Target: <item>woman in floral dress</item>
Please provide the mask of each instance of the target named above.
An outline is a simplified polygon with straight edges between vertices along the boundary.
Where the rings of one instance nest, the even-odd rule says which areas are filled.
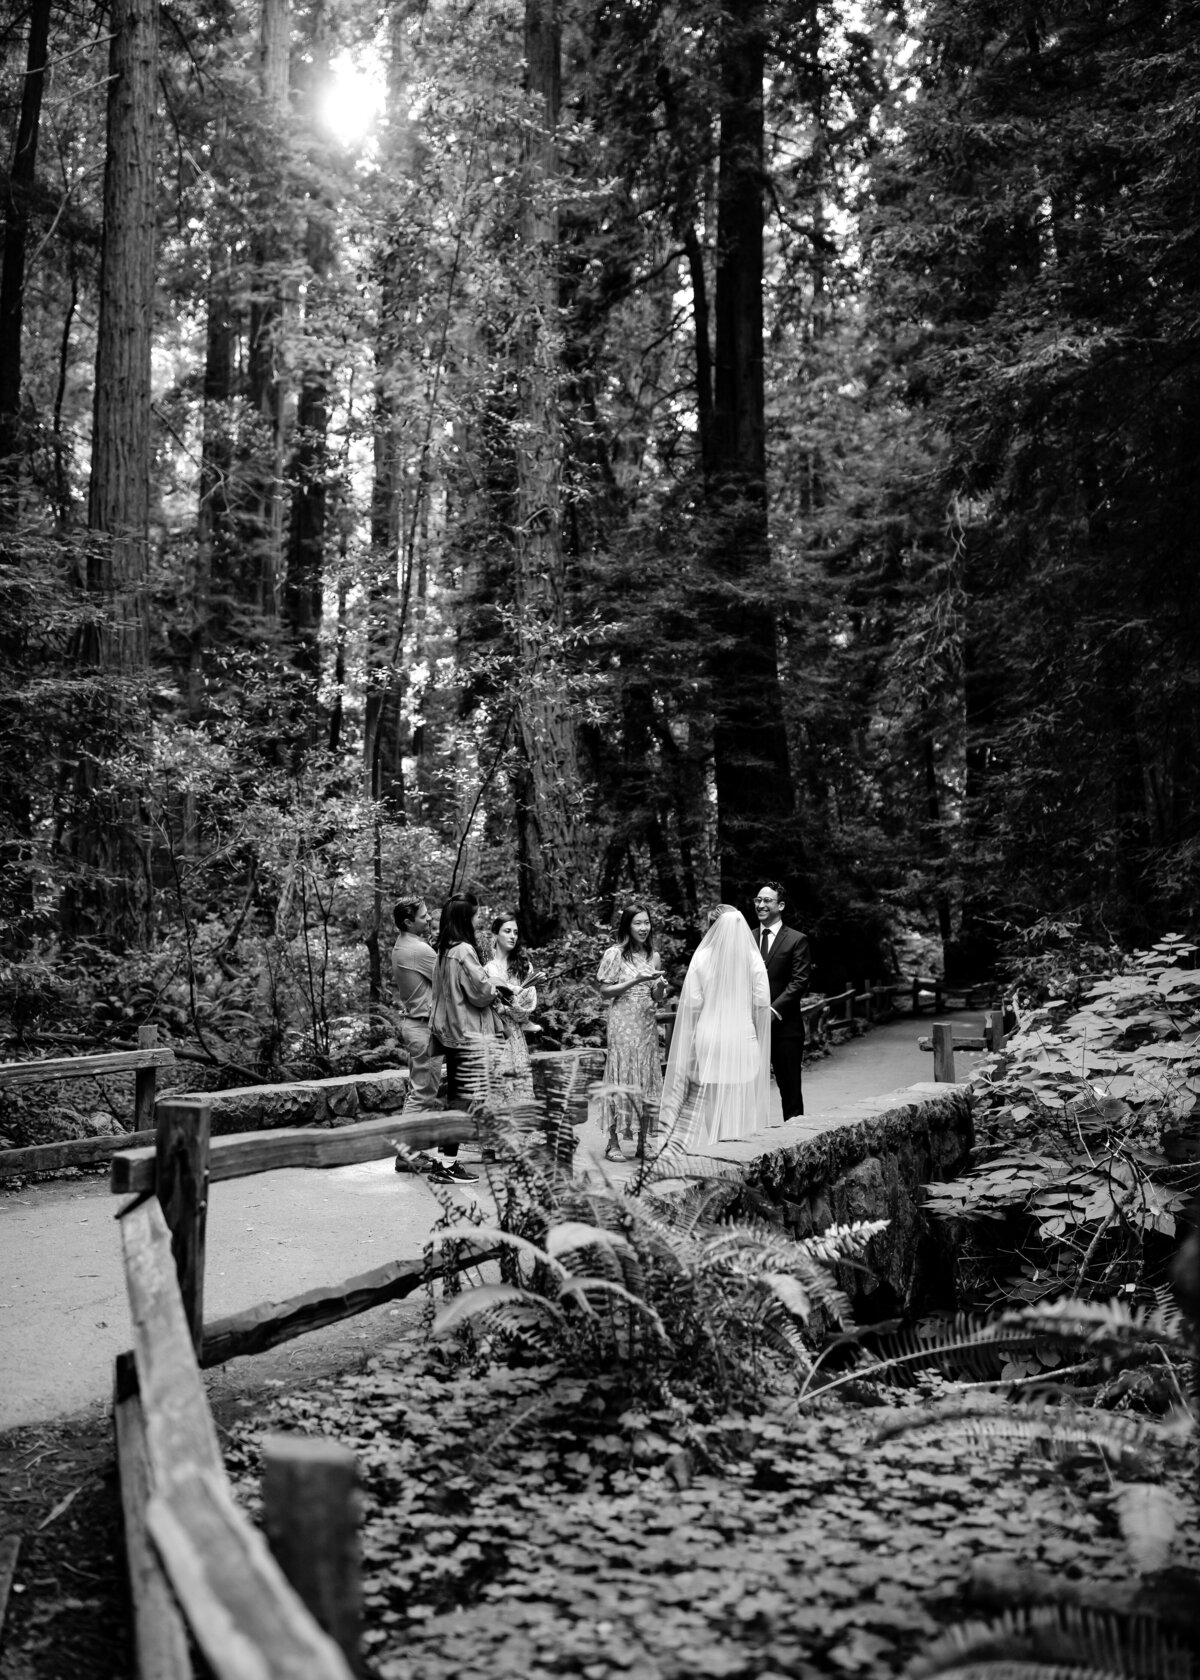
[[[657,1105],[663,1086],[655,1008],[666,992],[650,914],[642,905],[632,905],[623,911],[617,930],[617,942],[604,953],[597,974],[598,990],[609,1002],[609,1010],[602,1118],[607,1137],[606,1160],[625,1159],[620,1134],[631,1140],[637,1121],[637,1154],[643,1155],[648,1121],[647,1102]]]
[[[529,1053],[524,1028],[537,1006],[537,988],[530,983],[533,973],[532,965],[523,948],[516,916],[510,912],[504,912],[493,919],[491,926],[494,942],[494,953],[484,969],[497,988],[501,1002],[500,1013],[506,1036],[498,1068],[510,1104],[532,1104],[535,1100]]]

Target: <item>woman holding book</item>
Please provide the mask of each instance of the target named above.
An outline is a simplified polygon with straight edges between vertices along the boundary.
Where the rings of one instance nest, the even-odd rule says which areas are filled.
[[[498,1070],[511,1103],[533,1103],[534,1092],[528,1047],[524,1029],[537,1005],[536,974],[522,944],[517,916],[505,910],[490,922],[495,952],[485,966],[485,972],[497,988],[499,999],[498,1013],[506,1041],[499,1058]]]
[[[474,1096],[470,1057],[485,1055],[488,1047],[481,1041],[497,1039],[502,1030],[496,1009],[499,990],[485,970],[475,931],[476,900],[461,895],[448,899],[442,908],[432,986],[430,1024],[431,1044],[445,1054],[446,1104],[450,1111],[467,1110]],[[450,1159],[440,1176],[459,1182],[474,1182],[475,1177],[457,1164],[458,1144],[443,1147],[442,1154]]]

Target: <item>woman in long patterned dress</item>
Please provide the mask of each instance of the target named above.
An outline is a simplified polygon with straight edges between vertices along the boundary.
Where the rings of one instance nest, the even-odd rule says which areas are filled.
[[[596,973],[599,993],[609,1001],[609,1010],[602,1118],[607,1137],[605,1160],[625,1159],[620,1137],[633,1138],[636,1120],[638,1156],[644,1153],[648,1117],[647,1103],[656,1106],[663,1088],[655,1007],[667,992],[650,916],[644,906],[631,905],[623,911],[617,930],[617,942],[606,950]]]
[[[498,1069],[510,1104],[533,1104],[534,1091],[529,1054],[524,1028],[537,1006],[537,988],[529,983],[534,968],[522,945],[517,918],[512,912],[503,912],[491,921],[495,952],[485,966],[485,972],[496,985],[500,999],[500,1015],[507,1039],[499,1059]]]

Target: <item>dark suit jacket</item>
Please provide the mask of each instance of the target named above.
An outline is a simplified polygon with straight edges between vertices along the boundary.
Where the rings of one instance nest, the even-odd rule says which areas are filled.
[[[786,925],[781,927],[775,936],[767,962],[767,970],[772,1007],[778,1012],[780,1019],[772,1022],[772,1034],[775,1039],[804,1038],[804,1031],[801,1002],[808,989],[811,969],[809,942],[804,935]]]

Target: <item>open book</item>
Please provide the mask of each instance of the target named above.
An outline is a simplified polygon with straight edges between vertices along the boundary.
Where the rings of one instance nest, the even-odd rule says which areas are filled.
[[[503,1000],[510,1001],[515,997],[532,987],[536,986],[547,978],[547,974],[541,971],[534,971],[518,982],[509,981],[495,981],[498,994]]]

